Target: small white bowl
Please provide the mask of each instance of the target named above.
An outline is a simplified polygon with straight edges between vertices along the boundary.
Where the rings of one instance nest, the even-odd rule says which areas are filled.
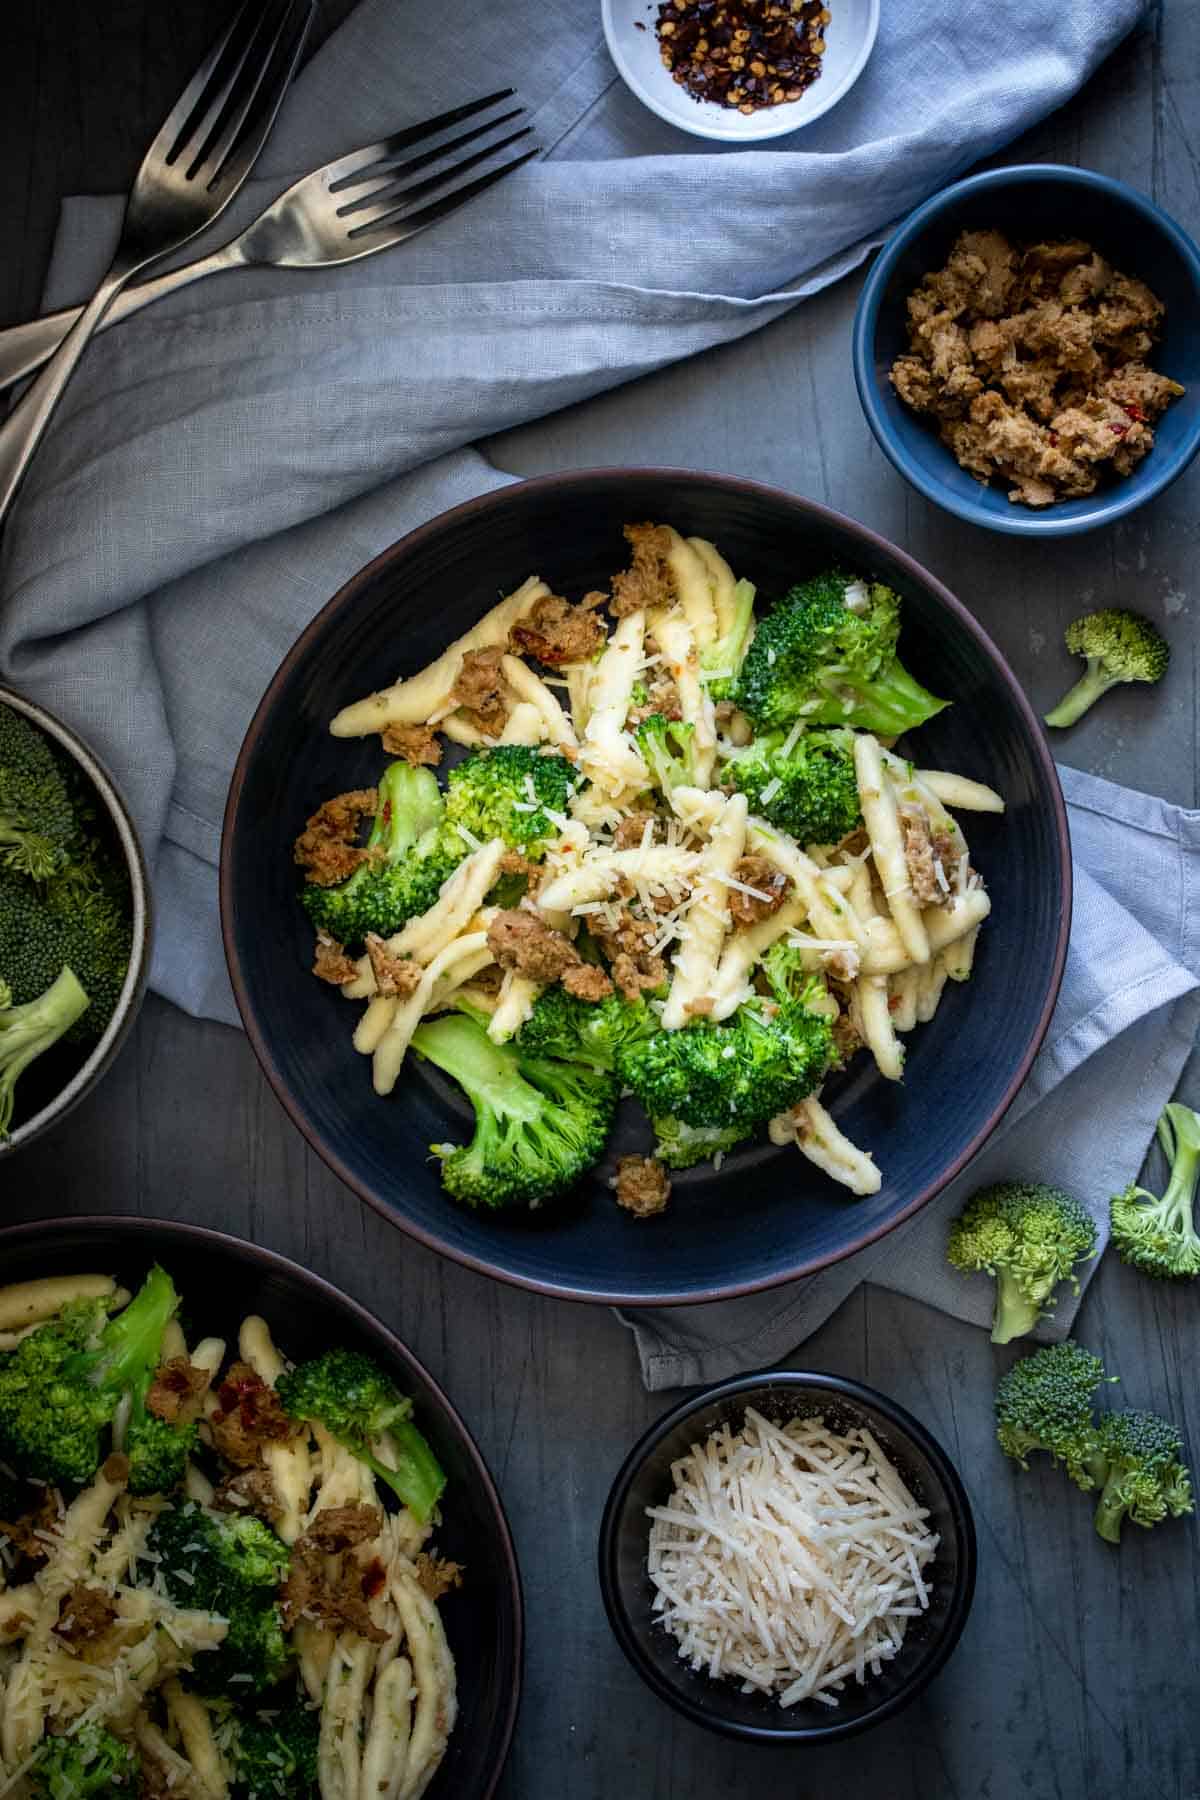
[[[675,80],[662,61],[656,27],[658,0],[601,0],[602,22],[610,54],[627,86],[650,109],[670,123],[694,135],[730,143],[748,143],[783,136],[807,126],[839,102],[857,80],[873,48],[879,25],[880,0],[824,0],[832,16],[826,29],[822,73],[798,100],[746,114],[708,101],[697,100]]]

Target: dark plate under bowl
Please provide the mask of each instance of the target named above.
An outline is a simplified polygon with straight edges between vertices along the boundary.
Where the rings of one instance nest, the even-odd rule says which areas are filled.
[[[439,1552],[466,1565],[463,1586],[445,1597],[440,1607],[457,1667],[459,1716],[445,1759],[428,1791],[429,1800],[489,1800],[496,1790],[515,1727],[522,1677],[523,1601],[514,1545],[499,1495],[467,1428],[431,1375],[395,1335],[357,1303],[311,1272],[269,1250],[228,1235],[185,1224],[135,1217],[93,1217],[22,1225],[0,1231],[0,1280],[6,1282],[95,1269],[135,1288],[155,1260],[172,1272],[194,1330],[235,1340],[239,1323],[249,1312],[264,1316],[282,1350],[296,1360],[340,1344],[376,1357],[414,1401],[414,1418],[433,1446],[448,1479],[436,1541]]]
[[[824,1743],[878,1725],[910,1703],[939,1671],[958,1642],[971,1607],[976,1577],[976,1541],[971,1509],[960,1477],[942,1448],[913,1416],[877,1391],[852,1380],[825,1373],[776,1371],[739,1377],[695,1395],[664,1416],[636,1444],[616,1478],[601,1523],[598,1576],[610,1623],[621,1647],[642,1678],[662,1698],[694,1722],[728,1735],[766,1743]],[[647,1572],[648,1506],[664,1505],[672,1492],[671,1465],[722,1425],[739,1430],[748,1404],[776,1424],[819,1413],[838,1432],[865,1423],[922,1506],[926,1506],[941,1543],[923,1575],[931,1593],[929,1610],[910,1620],[900,1653],[860,1687],[848,1681],[835,1710],[814,1700],[785,1710],[762,1694],[742,1694],[737,1683],[696,1673],[678,1654],[677,1643],[652,1614],[654,1589]]]
[[[639,1305],[705,1300],[778,1284],[844,1257],[897,1225],[938,1191],[985,1141],[1024,1079],[1047,1026],[1061,977],[1071,909],[1069,848],[1062,797],[1041,727],[999,653],[964,607],[910,557],[855,522],[804,499],[731,478],[677,471],[604,470],[530,480],[461,506],[409,535],[348,582],[298,639],[261,701],[235,768],[225,820],[221,869],[222,928],[235,993],[253,1048],[292,1119],[335,1172],[395,1224],[446,1255],[507,1280],[568,1297]],[[522,1217],[471,1212],[444,1196],[427,1146],[471,1132],[466,1103],[414,1059],[390,1100],[374,1096],[368,1062],[349,1043],[358,1009],[309,976],[313,936],[298,902],[291,843],[322,798],[375,782],[383,761],[377,740],[332,739],[327,722],[342,705],[424,665],[529,573],[541,573],[555,591],[577,598],[625,564],[622,524],[651,517],[713,540],[765,598],[832,561],[891,584],[905,597],[904,658],[926,684],[956,701],[919,733],[921,761],[993,783],[1009,803],[1004,821],[979,814],[966,822],[969,840],[995,901],[971,982],[948,991],[933,1023],[911,1034],[904,1085],[886,1083],[862,1057],[824,1096],[841,1127],[878,1158],[885,1179],[878,1195],[855,1201],[794,1152],[759,1145],[677,1178],[668,1214],[648,1224],[618,1210],[608,1184],[611,1156],[567,1204]],[[648,1127],[631,1105],[614,1132],[612,1151],[649,1147]]]

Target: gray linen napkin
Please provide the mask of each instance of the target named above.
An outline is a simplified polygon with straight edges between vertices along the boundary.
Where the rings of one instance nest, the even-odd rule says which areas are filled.
[[[619,83],[602,44],[597,0],[514,0],[490,9],[472,0],[365,0],[295,83],[254,185],[223,224],[221,236],[302,168],[471,95],[510,83],[521,90],[549,155],[404,249],[333,273],[228,275],[174,297],[94,344],[43,446],[6,533],[0,579],[0,671],[72,720],[116,770],[155,862],[160,927],[151,982],[190,1011],[234,1020],[217,932],[214,866],[229,770],[254,704],[284,650],[328,595],[363,561],[421,519],[500,479],[462,445],[753,329],[856,263],[896,217],[1062,102],[1139,18],[1140,0],[1043,0],[964,6],[957,0],[888,0],[875,53],[851,95],[813,128],[767,152],[717,153],[647,113]],[[55,305],[79,295],[98,272],[116,231],[116,203],[78,199],[67,204],[47,298]]]
[[[970,1322],[990,1325],[993,1285],[987,1277],[965,1278],[945,1264],[946,1223],[970,1192],[987,1182],[1025,1174],[1062,1186],[1088,1205],[1108,1242],[1107,1200],[1136,1175],[1162,1106],[1174,1090],[1200,1025],[1200,815],[1062,766],[1074,851],[1074,915],[1064,983],[1043,1049],[1003,1123],[964,1173],[935,1201],[879,1244],[807,1280],[738,1301],[618,1314],[634,1333],[646,1386],[655,1389],[712,1381],[780,1360],[821,1324],[863,1280],[914,1297]],[[1080,1301],[1067,1290],[1033,1336],[1052,1340],[1067,1335]],[[1081,1270],[1081,1287],[1096,1265]],[[774,1176],[786,1181],[786,1164]]]

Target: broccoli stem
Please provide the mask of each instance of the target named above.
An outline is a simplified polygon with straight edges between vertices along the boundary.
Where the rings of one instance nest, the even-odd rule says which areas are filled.
[[[1121,1492],[1121,1471],[1116,1471],[1105,1480],[1094,1515],[1095,1528],[1100,1537],[1111,1544],[1118,1544],[1121,1536],[1121,1527],[1126,1510],[1126,1504]]]
[[[996,1274],[996,1295],[991,1340],[998,1344],[1006,1344],[1031,1332],[1041,1315],[1040,1307],[1023,1296],[1014,1275],[1006,1269],[1000,1267]]]
[[[1200,1177],[1200,1117],[1188,1106],[1173,1101],[1166,1106],[1157,1127],[1159,1142],[1170,1163],[1169,1180],[1158,1209],[1163,1229],[1180,1241],[1186,1240],[1192,1231],[1196,1190]]]
[[[387,1465],[374,1454],[361,1451],[362,1458],[379,1478],[386,1482],[421,1523],[427,1523],[446,1483],[446,1478],[428,1442],[410,1421],[398,1421],[388,1428],[386,1449],[395,1452],[395,1461]]]
[[[1083,675],[1052,711],[1044,715],[1046,724],[1052,727],[1063,728],[1071,726],[1104,694],[1121,679],[1107,673],[1099,658],[1089,658]]]
[[[24,1070],[63,1036],[88,1008],[89,997],[71,970],[64,966],[57,978],[40,997],[23,1005],[0,1009],[0,1140],[8,1135],[14,1111],[16,1083]]]
[[[64,1365],[64,1376],[78,1369],[95,1388],[107,1393],[133,1392],[136,1400],[145,1392],[157,1366],[163,1333],[179,1302],[172,1278],[156,1264],[133,1299],[105,1328],[98,1350],[81,1352]]]
[[[897,736],[920,725],[945,708],[947,703],[936,698],[905,669],[897,658],[867,683],[841,676],[836,677],[828,688],[829,698],[806,717],[810,724],[836,725],[851,722],[857,727],[883,736]]]

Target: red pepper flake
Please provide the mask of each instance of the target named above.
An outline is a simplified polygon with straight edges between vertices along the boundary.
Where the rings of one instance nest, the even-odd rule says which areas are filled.
[[[1145,414],[1139,405],[1134,402],[1122,408],[1133,422],[1143,422],[1145,418]]]
[[[830,12],[821,0],[660,0],[656,25],[662,60],[676,82],[695,98],[747,113],[797,100],[820,75]]]
[[[375,1558],[362,1570],[361,1586],[364,1599],[370,1600],[377,1596],[382,1590],[386,1580],[386,1567],[379,1558]]]
[[[1125,435],[1129,430],[1129,426],[1115,423],[1110,423],[1109,428],[1114,435],[1121,437]]]

